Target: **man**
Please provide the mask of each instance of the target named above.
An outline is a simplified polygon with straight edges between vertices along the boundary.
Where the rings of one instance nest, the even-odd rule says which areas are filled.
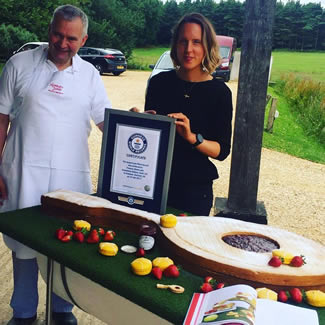
[[[91,129],[90,122],[91,118],[101,130],[103,128],[104,109],[111,106],[100,77],[96,69],[77,55],[79,48],[84,45],[87,39],[88,19],[82,10],[70,5],[63,5],[55,10],[49,28],[49,45],[42,45],[36,49],[20,53],[12,57],[6,64],[0,79],[0,151],[2,155],[0,170],[0,191],[2,203],[1,211],[8,211],[40,204],[40,198],[42,194],[61,188],[87,193],[91,193],[91,185],[89,161],[88,138]],[[38,269],[34,251],[9,237],[4,236],[5,243],[12,250],[14,278],[14,289],[10,304],[13,310],[13,318],[9,324],[32,324],[37,317],[38,294],[37,289]],[[73,305],[53,294],[53,318],[58,325],[78,324],[72,312]],[[10,127],[7,135],[9,121]]]

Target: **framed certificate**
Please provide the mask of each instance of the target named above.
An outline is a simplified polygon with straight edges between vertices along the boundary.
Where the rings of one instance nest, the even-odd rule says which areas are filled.
[[[105,114],[104,128],[99,173],[97,195],[119,204],[129,206],[143,210],[160,214],[164,214],[166,209],[169,181],[175,137],[175,126],[174,119],[165,116],[125,111],[114,109],[106,109]]]

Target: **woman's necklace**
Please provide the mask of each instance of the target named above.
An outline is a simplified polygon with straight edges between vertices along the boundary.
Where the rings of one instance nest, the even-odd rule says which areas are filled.
[[[192,82],[190,83],[190,87],[187,87],[188,83],[187,81],[185,84],[184,82],[184,98],[189,99],[191,95],[191,93],[193,89],[197,83],[198,82]]]

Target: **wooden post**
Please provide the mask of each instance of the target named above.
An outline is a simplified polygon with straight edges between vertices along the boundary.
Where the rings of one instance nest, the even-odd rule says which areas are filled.
[[[266,131],[270,132],[271,133],[273,132],[273,128],[276,112],[277,102],[277,98],[273,98],[272,96],[271,106],[269,112],[267,124]]]
[[[241,62],[239,74],[236,114],[233,144],[228,200],[226,204],[226,211],[217,214],[217,215],[233,217],[238,219],[261,223],[266,223],[266,213],[258,221],[257,197],[259,173],[265,110],[272,45],[272,32],[276,0],[246,0],[245,7],[245,21],[244,25],[241,52]],[[218,204],[216,199],[216,210]]]

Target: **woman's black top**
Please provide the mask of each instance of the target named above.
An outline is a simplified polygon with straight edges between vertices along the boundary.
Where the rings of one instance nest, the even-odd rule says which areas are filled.
[[[223,81],[216,79],[200,82],[188,82],[181,79],[176,75],[176,70],[166,72],[162,72],[151,78],[147,90],[145,106],[145,110],[155,110],[157,114],[164,115],[181,112],[189,118],[191,130],[194,134],[201,133],[204,139],[217,141],[221,147],[220,155],[215,159],[223,160],[230,154],[232,126],[231,124],[232,116],[232,96],[230,90]],[[195,149],[186,141],[180,136],[176,134],[171,174],[170,183],[171,187],[183,184],[188,186],[210,182],[214,179],[218,178],[218,173],[216,167],[206,156]]]

